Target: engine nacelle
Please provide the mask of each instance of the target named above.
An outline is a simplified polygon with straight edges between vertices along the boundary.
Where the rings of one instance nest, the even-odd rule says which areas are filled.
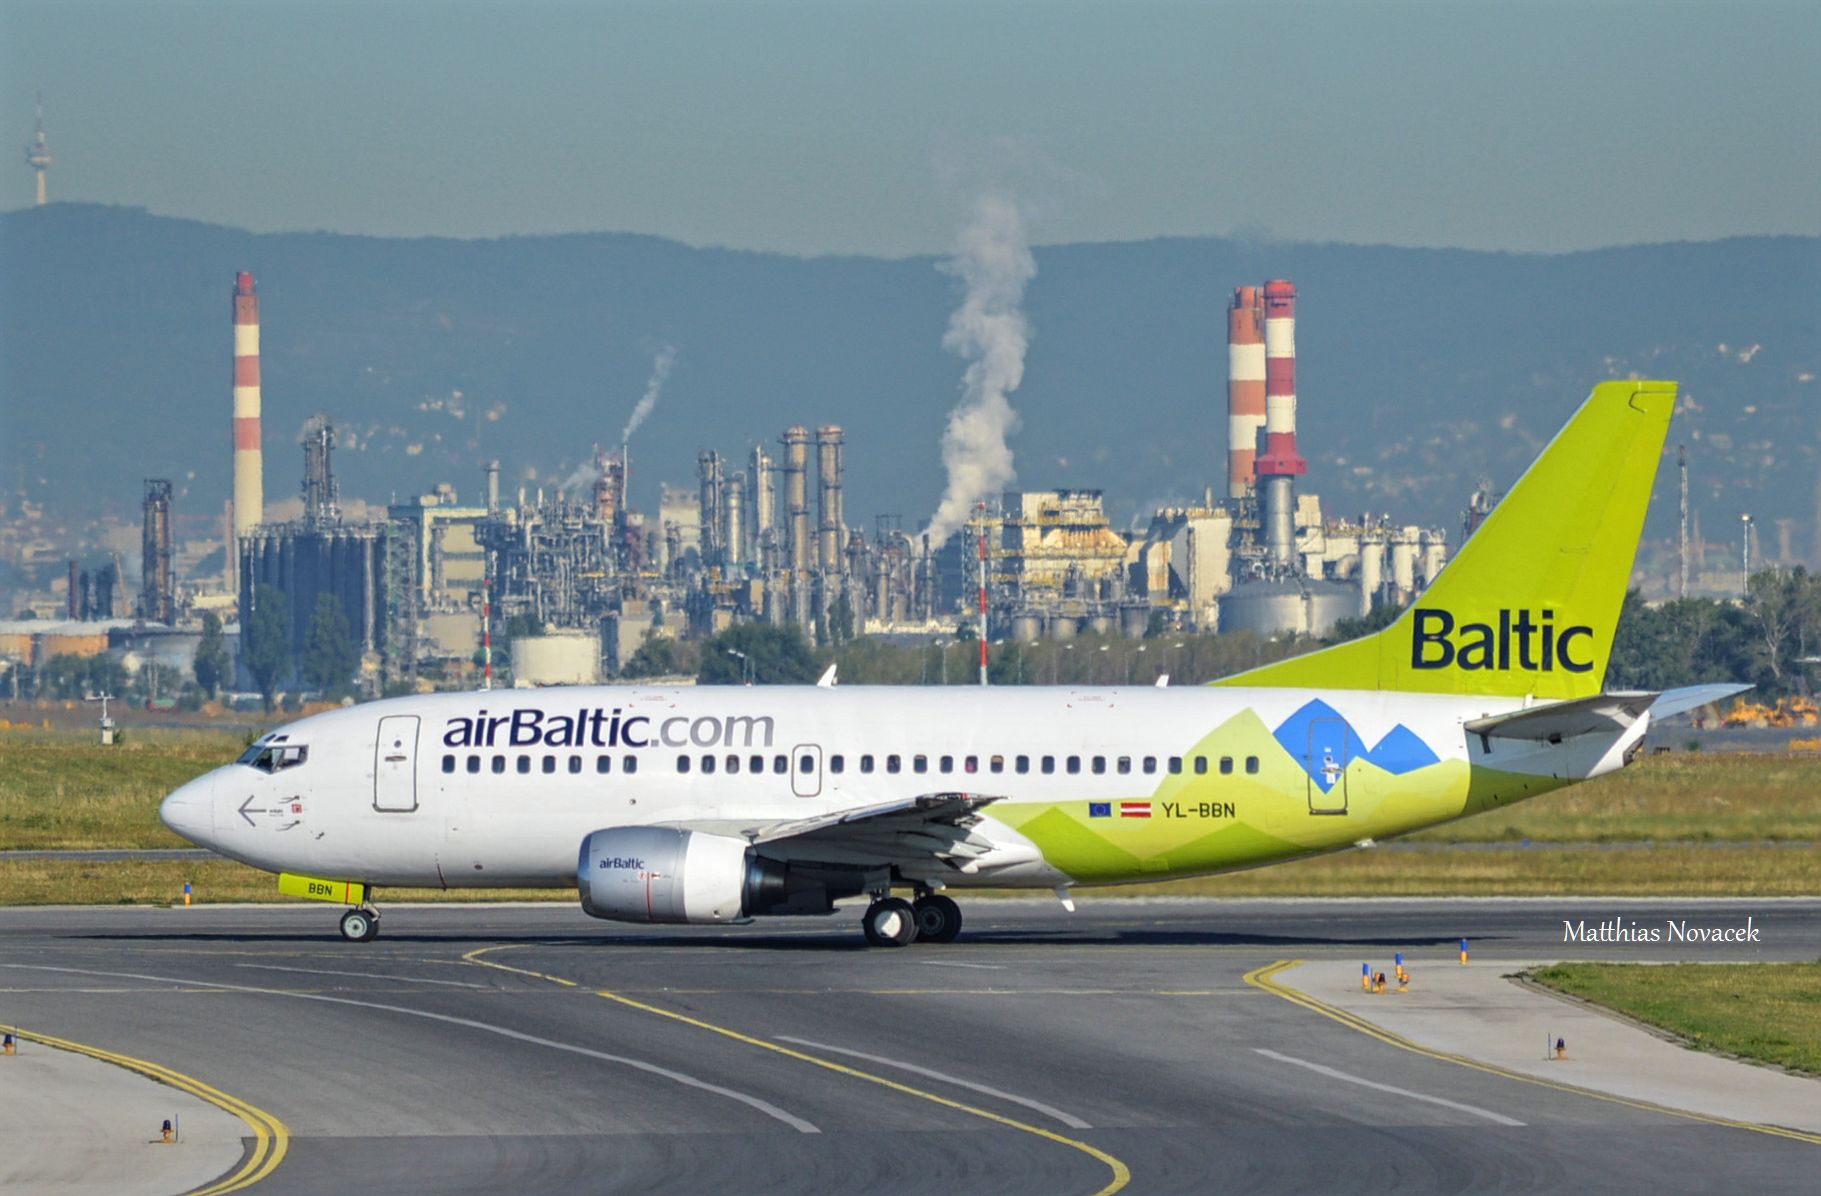
[[[596,918],[647,923],[726,923],[766,914],[821,914],[833,910],[829,889],[819,878],[795,873],[783,863],[758,856],[745,839],[663,827],[631,826],[607,828],[590,833],[582,842],[578,862],[578,887],[583,911]]]

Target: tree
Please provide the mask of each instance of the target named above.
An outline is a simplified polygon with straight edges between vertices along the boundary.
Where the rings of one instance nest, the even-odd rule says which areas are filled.
[[[197,683],[211,699],[215,697],[222,682],[228,675],[231,663],[225,644],[220,618],[213,612],[204,612],[202,623],[202,632],[193,661],[193,673]]]
[[[272,711],[278,686],[290,671],[291,657],[289,642],[290,628],[284,593],[273,585],[259,584],[253,590],[252,610],[242,614],[242,660],[260,692],[267,712]]]
[[[622,676],[629,678],[639,678],[675,674],[678,670],[676,644],[673,638],[657,635],[648,631],[640,645],[622,668]]]
[[[703,641],[697,679],[699,684],[742,684],[748,676],[757,684],[802,684],[814,682],[820,673],[817,660],[801,630],[795,623],[779,626],[752,622],[735,624],[719,634]],[[743,659],[734,652],[745,654]]]
[[[359,664],[359,654],[352,637],[350,625],[341,603],[332,593],[320,593],[306,628],[300,671],[307,685],[325,695],[336,694],[346,690]]]

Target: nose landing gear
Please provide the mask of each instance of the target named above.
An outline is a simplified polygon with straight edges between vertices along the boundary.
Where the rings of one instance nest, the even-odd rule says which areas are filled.
[[[361,907],[348,910],[342,917],[340,923],[340,932],[345,939],[354,942],[369,942],[377,937],[379,930],[379,914],[371,908]]]

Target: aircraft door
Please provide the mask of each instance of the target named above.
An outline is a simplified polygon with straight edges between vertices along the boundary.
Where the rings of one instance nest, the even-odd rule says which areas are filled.
[[[416,716],[386,716],[379,721],[374,776],[374,808],[381,811],[409,812],[417,810],[416,773],[415,757],[420,719]]]
[[[801,744],[793,748],[791,754],[791,773],[793,794],[800,797],[813,797],[819,795],[821,787],[822,751],[819,745]]]
[[[1346,815],[1348,808],[1348,784],[1346,771],[1350,758],[1350,746],[1353,736],[1345,720],[1337,718],[1316,718],[1310,722],[1306,767],[1308,775],[1309,813],[1319,815]]]

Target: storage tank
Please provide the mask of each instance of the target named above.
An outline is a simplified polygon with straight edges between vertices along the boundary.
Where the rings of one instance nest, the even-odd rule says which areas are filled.
[[[1077,623],[1074,618],[1058,615],[1053,615],[1050,621],[1049,632],[1051,637],[1057,640],[1071,640],[1076,637],[1077,629]]]
[[[1439,530],[1428,530],[1421,533],[1420,541],[1421,547],[1422,580],[1425,586],[1431,585],[1446,563],[1446,534]]]
[[[597,637],[585,631],[560,631],[541,635],[515,637],[511,642],[512,670],[516,684],[534,686],[571,684],[594,684],[600,680],[600,649]]]
[[[1151,608],[1148,603],[1126,603],[1120,609],[1120,624],[1122,634],[1129,638],[1139,639],[1144,637],[1149,627]]]
[[[1220,633],[1248,631],[1265,636],[1288,634],[1325,635],[1339,620],[1357,615],[1361,597],[1355,586],[1308,579],[1293,579],[1250,581],[1236,586],[1218,601]]]
[[[1115,618],[1111,615],[1102,613],[1090,616],[1086,621],[1086,630],[1094,635],[1105,636],[1110,635],[1115,627]]]
[[[1027,643],[1033,642],[1041,638],[1043,623],[1041,614],[1028,611],[1020,611],[1012,617],[1010,633],[1014,642]]]
[[[1384,540],[1375,535],[1361,539],[1359,556],[1359,576],[1361,607],[1359,612],[1362,616],[1368,613],[1372,604],[1376,601],[1383,582],[1386,548]]]
[[[1393,585],[1406,597],[1416,591],[1416,566],[1418,546],[1418,528],[1410,526],[1392,534],[1390,548]]]

